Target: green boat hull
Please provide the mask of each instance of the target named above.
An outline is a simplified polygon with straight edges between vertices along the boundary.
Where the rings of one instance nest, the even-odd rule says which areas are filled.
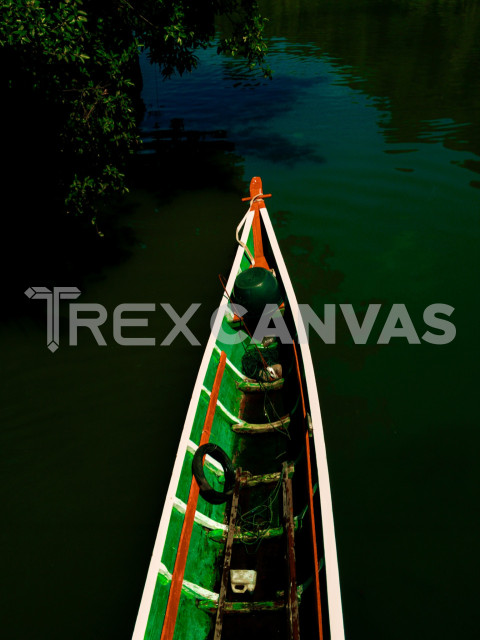
[[[238,250],[222,303],[229,307],[228,314],[218,318],[207,345],[192,397],[176,459],[133,637],[147,639],[203,640],[222,637],[232,639],[243,637],[309,638],[322,637],[342,640],[344,636],[329,484],[318,399],[308,345],[298,345],[297,304],[263,201],[252,205],[241,238],[253,257],[259,248],[255,231],[261,230],[264,258],[277,277],[284,304],[279,320],[296,343],[296,347],[277,338],[274,345],[282,373],[274,379],[248,379],[242,371],[247,353],[264,363],[268,349],[252,345],[250,335],[242,342],[233,343],[241,328],[231,296],[236,275],[252,267],[248,251]],[[237,473],[238,514],[232,528],[232,497],[219,504],[211,503],[200,494],[192,510],[191,493],[196,481],[192,474],[192,462],[213,405],[214,414],[208,441],[217,445],[226,453]],[[224,582],[227,569],[256,571],[256,584],[253,590],[236,593],[233,586]],[[204,469],[206,479],[219,494],[224,488],[224,469],[216,460],[207,456]],[[179,574],[179,551],[189,508],[193,517],[183,572]],[[220,367],[224,366],[216,402],[211,399]],[[175,609],[171,629],[167,631],[165,622],[167,607]],[[313,505],[316,543],[312,546],[311,509]],[[181,576],[179,591],[175,596],[172,575]],[[318,578],[313,575],[316,562],[318,567]],[[254,209],[259,217],[255,228]],[[177,597],[178,604],[167,603]]]

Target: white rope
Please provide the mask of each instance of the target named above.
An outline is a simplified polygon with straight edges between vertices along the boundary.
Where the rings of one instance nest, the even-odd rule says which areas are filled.
[[[253,267],[255,264],[255,260],[252,254],[246,244],[241,241],[239,236],[241,227],[242,228],[246,221],[247,216],[251,209],[254,202],[258,199],[263,198],[264,193],[259,193],[254,196],[250,201],[250,206],[246,213],[237,227],[236,232],[236,239],[238,243],[244,250],[247,254]]]
[[[246,245],[246,244],[241,241],[239,235],[240,229],[242,228],[246,221],[247,216],[250,211],[250,208],[246,213],[237,227],[236,234],[236,239],[238,243],[244,250],[247,254],[249,258],[252,265],[254,265],[255,261],[249,249]]]

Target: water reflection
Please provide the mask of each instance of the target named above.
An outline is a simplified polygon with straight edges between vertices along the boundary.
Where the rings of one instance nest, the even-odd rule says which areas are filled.
[[[215,129],[210,131],[191,129],[192,130],[185,129],[184,118],[175,118],[171,120],[169,129],[159,129],[157,122],[150,132],[144,126],[142,138],[143,145],[138,155],[143,155],[152,153],[167,154],[176,147],[179,152],[181,148],[185,154],[189,154],[201,148],[202,152],[211,152],[212,150],[223,151],[233,151],[235,147],[234,143],[228,140],[226,130],[220,129]]]
[[[238,131],[239,140],[237,144],[237,148],[240,153],[246,154],[275,163],[281,163],[287,166],[291,167],[300,162],[306,162],[321,163],[325,162],[325,158],[318,153],[318,149],[316,145],[302,140],[303,136],[287,135],[277,132],[262,133],[257,131],[253,128],[248,128]]]
[[[392,142],[422,141],[426,123],[450,122],[451,126],[442,141],[449,148],[457,148],[456,143],[461,142],[463,148],[480,154],[480,120],[475,116],[480,99],[480,84],[478,80],[478,69],[480,65],[480,5],[474,0],[433,1],[395,0],[386,3],[379,0],[325,0],[321,2],[290,0],[280,3],[270,0],[262,0],[262,7],[271,20],[268,24],[269,35],[282,37],[295,43],[291,50],[293,55],[315,57],[328,56],[329,61],[337,67],[343,79],[350,87],[387,102],[391,117],[388,127],[388,140]]]

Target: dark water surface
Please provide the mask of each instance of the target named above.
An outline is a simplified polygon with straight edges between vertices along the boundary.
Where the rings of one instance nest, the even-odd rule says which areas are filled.
[[[346,631],[348,640],[478,638],[478,429],[477,406],[480,165],[480,6],[476,1],[319,1],[265,2],[274,81],[247,76],[238,63],[203,52],[199,69],[189,77],[163,82],[155,68],[144,65],[146,115],[143,126],[147,152],[139,157],[135,188],[121,208],[115,237],[122,246],[113,262],[78,282],[65,281],[64,266],[59,262],[55,285],[82,287],[81,302],[101,302],[110,313],[122,302],[170,302],[180,314],[194,301],[203,305],[188,325],[204,346],[210,317],[221,296],[217,273],[228,273],[234,253],[234,230],[246,207],[239,200],[253,175],[260,175],[272,197],[268,204],[299,301],[310,305],[322,317],[325,303],[351,303],[360,316],[372,301],[383,305],[367,345],[355,345],[340,317],[335,345],[326,345],[314,335],[311,342],[323,415],[332,490]],[[2,580],[0,636],[10,639],[122,639],[131,635],[173,461],[202,351],[178,337],[170,348],[158,346],[173,325],[161,308],[149,315],[149,328],[137,332],[157,338],[157,347],[123,347],[114,343],[110,320],[104,332],[108,346],[100,347],[86,334],[79,334],[79,347],[68,347],[68,303],[62,303],[60,349],[53,355],[46,349],[45,302],[25,299],[23,311],[0,324],[2,357],[0,461]],[[437,301],[454,306],[455,339],[449,345],[411,344],[401,337],[384,346],[375,344],[392,304],[404,303],[420,337],[426,331],[422,310]],[[31,277],[21,287],[40,286],[38,264],[31,264]]]

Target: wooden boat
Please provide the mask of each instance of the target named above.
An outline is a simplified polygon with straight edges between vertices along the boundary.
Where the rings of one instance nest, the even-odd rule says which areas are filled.
[[[260,177],[251,179],[250,206],[237,231],[238,248],[221,305],[227,312],[218,314],[204,354],[185,421],[132,639],[187,640],[266,638],[344,640],[344,633],[333,517],[323,429],[311,355],[306,341],[297,338],[305,333],[296,298],[265,206]],[[260,320],[251,308],[270,304],[266,335],[256,336],[253,321]],[[284,339],[286,327],[292,340]],[[245,313],[245,300],[251,304]]]

